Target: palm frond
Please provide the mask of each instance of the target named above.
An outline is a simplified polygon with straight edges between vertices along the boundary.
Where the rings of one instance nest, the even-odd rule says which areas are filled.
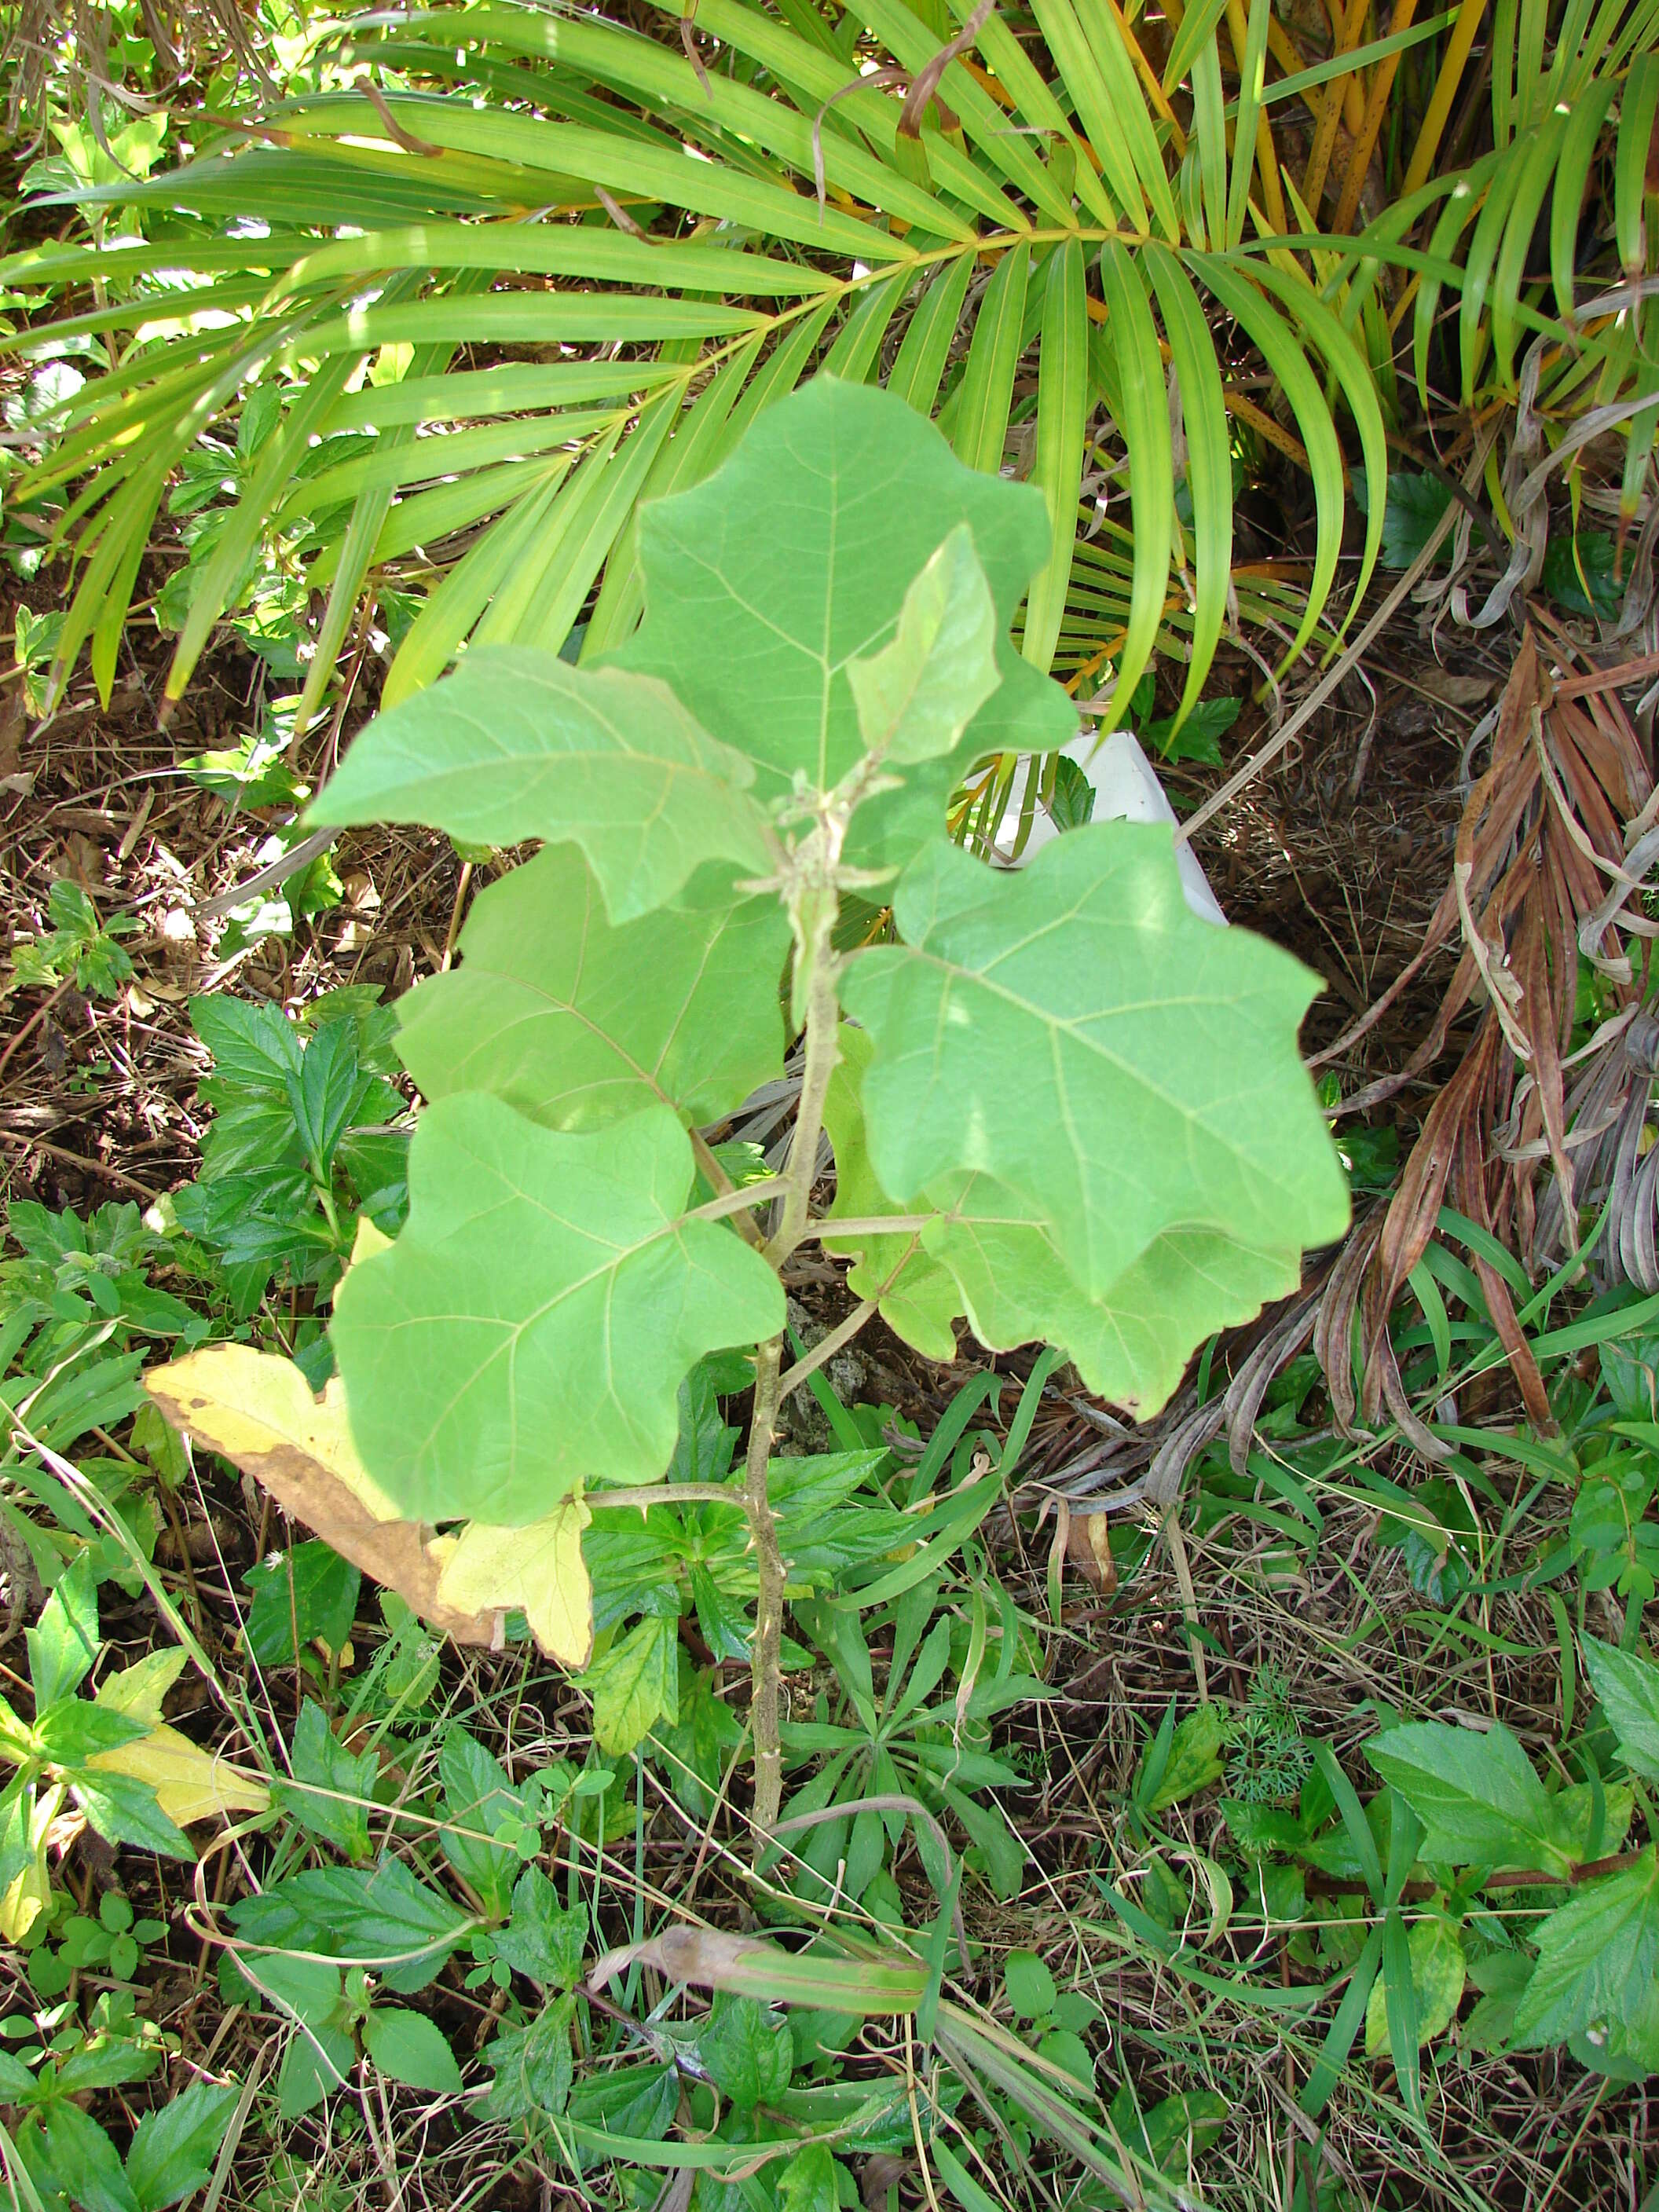
[[[61,410],[28,491],[63,501],[58,530],[82,564],[63,639],[65,668],[87,641],[105,686],[166,482],[194,442],[261,379],[292,386],[282,418],[201,570],[167,682],[178,696],[270,519],[296,532],[307,583],[328,594],[300,720],[314,713],[361,596],[392,574],[425,593],[386,679],[390,700],[434,679],[471,638],[562,645],[586,608],[586,653],[615,647],[639,615],[633,520],[639,502],[712,471],[756,414],[815,370],[889,383],[979,468],[1029,467],[1050,502],[1054,548],[1024,623],[1026,657],[1073,670],[1109,658],[1127,686],[1159,650],[1186,659],[1182,712],[1195,702],[1226,626],[1267,605],[1234,571],[1231,422],[1250,422],[1311,477],[1316,544],[1287,652],[1323,635],[1343,550],[1352,441],[1370,517],[1345,604],[1352,611],[1376,561],[1385,501],[1393,325],[1407,308],[1419,388],[1449,289],[1456,294],[1462,397],[1513,388],[1517,345],[1553,334],[1560,355],[1640,395],[1653,353],[1577,316],[1576,215],[1616,109],[1612,190],[1620,257],[1643,267],[1645,157],[1659,97],[1658,0],[1566,0],[1551,42],[1545,0],[1498,0],[1492,22],[1493,149],[1454,178],[1427,177],[1479,25],[1478,1],[1363,43],[1356,4],[1332,53],[1309,59],[1266,1],[1195,0],[1162,58],[1115,5],[1031,0],[1047,59],[994,13],[942,74],[913,137],[894,81],[927,72],[942,49],[936,7],[870,0],[857,14],[879,55],[807,1],[697,0],[696,64],[678,43],[679,8],[659,3],[664,40],[596,18],[477,5],[346,30],[310,92],[242,120],[173,172],[95,196],[130,233],[99,246],[13,255],[0,273],[24,297],[95,287],[87,311],[30,328],[31,344],[96,337],[112,363]],[[1437,81],[1406,173],[1412,193],[1355,238],[1345,236],[1403,57],[1443,35]],[[1086,452],[1103,484],[1111,560],[1073,552]],[[1340,123],[1365,88],[1329,240],[1311,234]],[[1301,106],[1318,119],[1300,187],[1290,177],[1274,125]],[[1527,249],[1553,191],[1549,285],[1531,273]],[[344,79],[368,65],[382,78],[372,100]]]

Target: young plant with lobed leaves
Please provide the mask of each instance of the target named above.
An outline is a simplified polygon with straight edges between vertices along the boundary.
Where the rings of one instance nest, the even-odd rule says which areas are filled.
[[[1051,751],[1076,728],[1066,696],[1012,649],[1006,626],[1048,548],[1041,495],[962,465],[937,432],[892,396],[823,379],[766,414],[714,477],[643,511],[644,623],[625,648],[583,669],[521,647],[474,651],[454,676],[386,713],[362,736],[313,813],[319,823],[415,822],[500,846],[539,838],[544,849],[482,896],[462,936],[460,969],[422,986],[407,1007],[398,1047],[428,1102],[410,1151],[410,1220],[391,1247],[359,1258],[337,1293],[332,1333],[356,1447],[373,1485],[415,1522],[568,1522],[583,1494],[661,1481],[675,1445],[679,1384],[706,1352],[756,1346],[751,1428],[740,1494],[760,1570],[753,1706],[758,1825],[775,1820],[779,1795],[778,1653],[785,1573],[767,1480],[779,1404],[875,1311],[929,1357],[950,1357],[958,1316],[993,1348],[1048,1338],[1103,1396],[1146,1412],[1167,1399],[1196,1342],[1296,1285],[1302,1249],[1341,1231],[1346,1191],[1295,1048],[1314,980],[1285,953],[1188,912],[1165,830],[1109,823],[1066,835],[1018,876],[997,872],[949,842],[948,796],[987,755]],[[805,1036],[797,1126],[782,1172],[736,1188],[703,1133],[781,1067],[789,1032]],[[810,1241],[851,1260],[855,1310],[785,1372],[783,1273]],[[890,941],[839,951],[836,929],[844,897],[891,902]],[[837,1202],[813,1214],[819,1138],[828,1127],[836,1151]]]

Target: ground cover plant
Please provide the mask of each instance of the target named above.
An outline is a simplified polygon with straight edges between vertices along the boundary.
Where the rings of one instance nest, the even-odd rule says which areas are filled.
[[[28,5],[7,13],[0,795],[10,940],[0,1027],[0,2171],[17,2206],[626,2208],[1240,2207],[1240,2212],[1645,2206],[1659,2034],[1656,1037],[1652,1015],[1654,15],[1650,5],[946,7],[447,8],[334,22],[301,10]],[[1081,716],[1139,735],[1233,923],[1188,908],[1168,829],[1103,819],[1073,744]]]

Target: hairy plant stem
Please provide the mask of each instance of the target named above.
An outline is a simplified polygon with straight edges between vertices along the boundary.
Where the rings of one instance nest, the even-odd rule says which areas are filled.
[[[828,1362],[860,1332],[878,1309],[878,1298],[866,1298],[851,1311],[836,1328],[819,1340],[782,1375],[779,1387],[780,1402]]]
[[[769,1838],[777,1820],[781,1795],[781,1641],[784,1568],[769,1493],[770,1447],[778,1407],[782,1340],[778,1336],[759,1347],[745,1472],[744,1504],[757,1559],[758,1581],[756,1627],[752,1648],[750,1723],[756,1759],[752,1820],[759,1837]]]
[[[768,1486],[771,1443],[779,1406],[783,1340],[781,1334],[759,1348],[745,1468],[744,1505],[759,1570],[757,1622],[752,1650],[750,1723],[756,1763],[752,1822],[760,1837],[769,1837],[778,1818],[781,1790],[781,1638],[785,1573]],[[836,987],[838,964],[830,939],[837,905],[833,890],[808,883],[796,894],[797,957],[805,974],[805,1063],[796,1123],[784,1172],[785,1188],[780,1226],[765,1248],[765,1257],[779,1269],[805,1234],[828,1086],[838,1058],[839,1006]]]
[[[805,1057],[800,1099],[785,1174],[787,1186],[780,1224],[767,1248],[767,1257],[780,1268],[805,1237],[829,1085],[840,1057],[838,1035],[840,1017],[836,983],[839,964],[830,941],[835,908],[832,899],[808,938],[806,956],[810,963],[805,1017]]]

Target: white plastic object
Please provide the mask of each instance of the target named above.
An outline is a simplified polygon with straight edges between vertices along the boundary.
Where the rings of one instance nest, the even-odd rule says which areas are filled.
[[[1177,819],[1156,772],[1133,734],[1127,729],[1097,734],[1083,732],[1061,750],[1080,767],[1096,793],[1092,820],[1121,819],[1176,826]],[[1024,848],[1017,860],[1012,856],[1033,760],[1026,756],[1017,769],[1007,806],[995,839],[995,850],[1006,866],[1020,866],[1060,833],[1040,799],[1035,805]],[[1201,919],[1226,927],[1226,918],[1191,847],[1183,841],[1176,845],[1176,855],[1188,905]]]

